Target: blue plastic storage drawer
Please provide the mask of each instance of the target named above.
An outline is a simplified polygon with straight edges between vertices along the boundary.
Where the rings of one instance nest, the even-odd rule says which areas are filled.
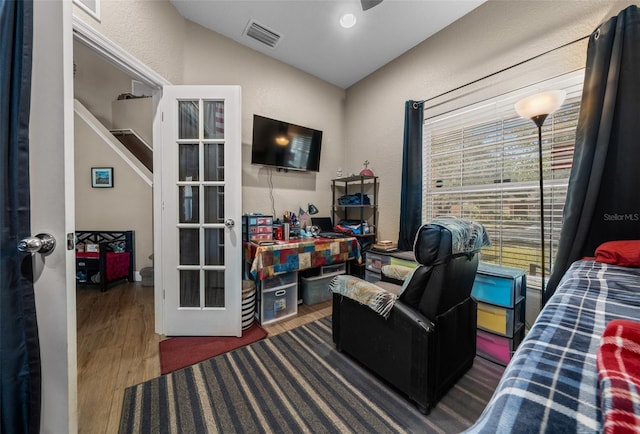
[[[472,291],[472,295],[476,300],[505,307],[513,307],[524,294],[523,293],[526,289],[526,273],[522,270],[513,268],[481,263],[478,268]]]

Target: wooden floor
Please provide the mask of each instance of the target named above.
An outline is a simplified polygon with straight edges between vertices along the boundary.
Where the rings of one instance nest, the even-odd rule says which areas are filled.
[[[117,285],[103,293],[96,287],[85,286],[77,288],[78,407],[79,433],[117,433],[119,424],[123,396],[125,388],[156,377],[160,375],[159,344],[165,337],[154,333],[154,318],[153,287],[144,287],[138,283]],[[331,314],[331,301],[310,306],[300,305],[298,316],[264,327],[271,336]]]

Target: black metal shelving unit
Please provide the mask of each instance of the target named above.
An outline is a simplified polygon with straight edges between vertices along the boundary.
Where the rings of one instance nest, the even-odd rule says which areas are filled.
[[[359,220],[361,225],[366,221],[369,224],[370,232],[365,234],[355,234],[364,250],[376,243],[378,224],[377,226],[378,208],[378,176],[371,176],[357,175],[353,176],[332,179],[332,220],[336,225],[341,219],[350,220]],[[371,203],[367,205],[363,204],[353,205],[339,205],[338,200],[341,196],[355,193],[360,193],[363,198],[365,193],[369,198]]]

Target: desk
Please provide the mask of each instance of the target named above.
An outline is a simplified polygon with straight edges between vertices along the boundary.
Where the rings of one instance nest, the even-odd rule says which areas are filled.
[[[297,314],[298,297],[298,271],[354,260],[362,261],[360,246],[355,237],[334,239],[322,238],[305,238],[297,240],[283,241],[273,245],[259,245],[250,242],[244,243],[244,250],[245,261],[250,270],[251,277],[256,280],[257,296],[256,314],[261,324],[266,324],[286,318]]]
[[[259,245],[250,242],[245,244],[245,261],[251,264],[250,274],[257,280],[263,280],[278,274],[293,271],[298,271],[353,260],[362,261],[360,246],[356,238],[352,237],[333,239],[323,238],[292,240],[272,245]]]

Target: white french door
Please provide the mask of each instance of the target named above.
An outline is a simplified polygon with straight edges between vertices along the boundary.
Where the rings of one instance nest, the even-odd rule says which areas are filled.
[[[51,234],[57,241],[55,249],[46,256],[38,253],[33,256],[35,296],[41,360],[42,389],[41,434],[77,432],[77,383],[75,283],[75,249],[73,244],[75,227],[74,181],[73,73],[73,54],[71,21],[72,4],[66,1],[35,1],[33,5],[33,60],[31,90],[30,148],[29,152],[30,170],[31,229],[33,235],[42,232]]]
[[[163,275],[164,311],[164,331],[165,335],[218,336],[241,336],[242,239],[241,234],[241,92],[239,86],[164,86],[161,104],[162,120],[162,254],[160,270]]]

